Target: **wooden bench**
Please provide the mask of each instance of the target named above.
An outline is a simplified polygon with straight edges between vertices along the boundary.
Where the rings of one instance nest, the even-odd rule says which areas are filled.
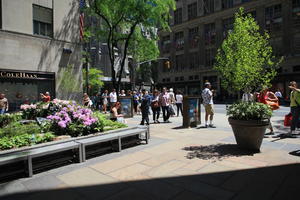
[[[86,146],[92,145],[115,140],[118,140],[118,151],[121,151],[122,149],[122,140],[120,139],[127,137],[136,135],[140,136],[143,134],[145,134],[145,138],[146,144],[148,144],[149,134],[149,129],[146,127],[137,127],[139,128],[135,128],[121,131],[97,136],[84,139],[79,139],[75,141],[81,144],[82,154],[82,160],[83,162],[86,161]]]

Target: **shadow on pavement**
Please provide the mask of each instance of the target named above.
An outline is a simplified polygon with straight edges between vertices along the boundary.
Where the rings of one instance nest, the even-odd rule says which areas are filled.
[[[155,200],[162,199],[183,200],[190,199],[195,200],[199,199],[232,200],[246,199],[265,200],[281,200],[300,199],[299,186],[300,168],[300,164],[285,165],[268,167],[215,173],[173,177],[132,181],[127,181],[109,184],[86,186],[82,186],[70,188],[54,189],[14,194],[0,197],[3,200],[48,200],[52,199],[73,200],[101,199],[108,200],[115,200],[119,199],[126,200]]]
[[[197,158],[205,160],[221,160],[230,157],[236,157],[243,156],[247,155],[247,156],[251,155],[252,156],[256,153],[258,153],[258,151],[252,151],[241,149],[235,144],[225,144],[219,143],[219,144],[204,146],[196,146],[184,147],[183,150],[189,151],[186,157],[189,159]]]
[[[300,158],[300,149],[295,151],[289,152],[290,155],[296,156],[299,156]]]

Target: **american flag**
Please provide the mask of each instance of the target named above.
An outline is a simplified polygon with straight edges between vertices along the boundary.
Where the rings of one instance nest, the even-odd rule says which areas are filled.
[[[83,9],[84,9],[86,5],[85,0],[79,0],[80,16],[79,15],[80,30],[80,39],[83,40],[84,36],[84,14]]]

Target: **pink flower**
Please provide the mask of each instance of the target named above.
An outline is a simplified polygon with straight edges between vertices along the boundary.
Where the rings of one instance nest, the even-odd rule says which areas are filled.
[[[66,124],[65,121],[59,121],[58,123],[58,127],[59,126],[62,128],[66,128]]]

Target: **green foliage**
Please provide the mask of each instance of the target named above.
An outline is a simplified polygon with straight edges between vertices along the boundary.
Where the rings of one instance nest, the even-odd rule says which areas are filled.
[[[272,112],[271,108],[267,105],[262,103],[252,102],[240,102],[232,105],[227,108],[227,115],[231,118],[238,120],[260,120],[267,119],[271,118],[272,114]]]
[[[0,128],[1,128],[13,122],[15,122],[19,120],[20,120],[22,115],[19,113],[14,113],[10,114],[0,115]]]
[[[154,28],[160,28],[163,30],[170,30],[168,22],[170,17],[170,9],[175,9],[176,4],[174,0],[150,0],[146,1],[140,0],[89,0],[89,6],[86,10],[87,14],[101,19],[101,24],[93,30],[89,31],[95,34],[96,38],[107,43],[109,56],[111,65],[111,74],[113,85],[118,91],[120,84],[122,75],[125,64],[125,59],[129,53],[128,50],[132,49],[131,53],[137,50],[135,57],[144,60],[144,59],[153,58],[158,55],[158,49],[156,45],[157,38],[156,29]],[[121,57],[120,70],[119,72],[115,70],[115,56],[116,52]],[[148,38],[145,37],[145,33],[148,33]]]
[[[78,80],[74,77],[75,75],[74,71],[73,73],[74,68],[73,65],[69,65],[65,68],[60,68],[63,70],[60,72],[60,76],[58,78],[59,85],[62,92],[68,92],[72,93],[76,92],[80,92],[80,84]]]
[[[118,122],[109,120],[106,115],[102,114],[99,112],[94,112],[93,116],[97,118],[98,119],[98,123],[97,127],[99,127],[99,130],[102,131],[115,130],[113,129],[126,128],[127,126],[128,125]]]
[[[37,134],[37,135],[25,133],[25,134],[16,135],[12,136],[7,136],[0,138],[0,150],[10,149],[15,148],[26,146],[30,146],[30,145],[42,143],[52,141],[55,136],[52,133],[48,132],[50,133],[42,134]]]
[[[280,61],[276,62],[272,52],[272,47],[268,44],[269,37],[268,33],[260,34],[259,27],[254,18],[250,15],[245,15],[242,7],[239,12],[235,14],[235,19],[233,31],[229,33],[228,37],[223,42],[217,53],[214,69],[218,71],[222,79],[222,86],[229,91],[237,91],[250,92],[257,89],[269,88],[271,80],[276,76],[276,70]]]
[[[3,128],[0,129],[0,138],[3,137],[8,137],[21,135],[28,134],[37,134],[41,133],[41,130],[39,126],[35,123],[26,124],[22,124],[19,122],[13,122]]]
[[[102,71],[95,68],[90,68],[88,72],[88,79],[90,88],[92,93],[99,91],[99,87],[100,89],[104,84],[102,80],[101,81],[101,77],[103,77],[102,73],[103,73]],[[83,87],[86,88],[86,71],[87,70],[83,69]]]

